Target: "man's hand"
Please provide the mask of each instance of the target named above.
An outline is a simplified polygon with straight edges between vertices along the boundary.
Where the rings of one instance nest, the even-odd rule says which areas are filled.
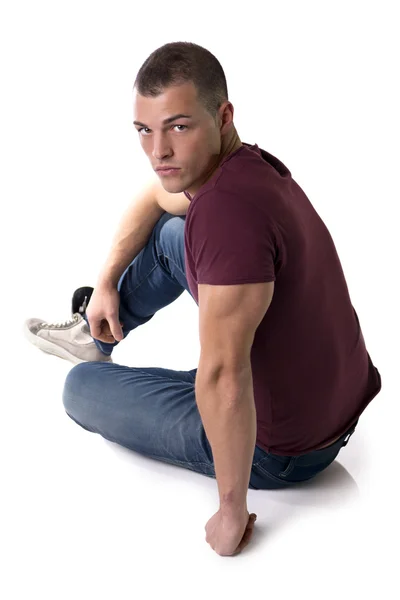
[[[227,516],[222,514],[220,509],[207,523],[205,527],[206,533],[206,540],[217,553],[222,556],[230,556],[240,553],[243,548],[248,545],[253,533],[254,526],[257,516],[255,513],[249,514],[247,510],[240,515],[234,516]]]
[[[124,337],[119,317],[120,296],[117,288],[111,285],[100,285],[94,289],[86,312],[92,337],[102,342],[113,343],[116,341],[120,342]]]

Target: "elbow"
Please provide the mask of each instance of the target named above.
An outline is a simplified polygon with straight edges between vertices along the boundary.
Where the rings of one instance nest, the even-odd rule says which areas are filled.
[[[220,384],[228,386],[238,384],[242,381],[247,380],[251,373],[251,365],[250,358],[231,362],[223,361],[210,361],[206,362],[200,360],[197,371],[196,380],[201,379],[201,381],[216,385],[216,384]]]

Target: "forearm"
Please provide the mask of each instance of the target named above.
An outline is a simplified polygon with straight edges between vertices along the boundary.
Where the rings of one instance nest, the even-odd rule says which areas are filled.
[[[128,266],[144,247],[149,239],[153,229],[159,219],[165,211],[159,205],[155,196],[153,186],[148,186],[138,194],[124,214],[112,241],[112,246],[106,261],[100,272],[98,277],[97,286],[108,285],[115,287],[124,271]]]
[[[207,437],[211,445],[220,501],[220,509],[223,513],[233,516],[247,509],[247,494],[256,440],[256,411],[254,402],[253,383],[250,366],[242,375],[220,374],[217,379],[212,379],[202,372],[200,364],[196,376],[195,390],[197,403]]]

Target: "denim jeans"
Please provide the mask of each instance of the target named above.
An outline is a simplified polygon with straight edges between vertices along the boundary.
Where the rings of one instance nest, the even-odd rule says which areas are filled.
[[[66,378],[63,393],[63,403],[68,416],[86,430],[100,434],[105,438],[156,460],[175,465],[215,478],[212,450],[204,429],[195,399],[195,382],[197,369],[182,371],[152,367],[138,368],[98,361],[81,363],[73,367]],[[164,213],[156,224],[146,245],[122,274],[118,284],[120,296],[120,320],[125,338],[131,330],[149,321],[156,312],[174,301],[186,290],[190,294],[185,274],[184,249],[184,233],[185,217]],[[329,447],[295,457],[274,455],[255,445],[249,489],[274,489],[287,487],[314,477],[332,463],[353,432],[358,421],[341,438]],[[94,340],[100,350],[108,356],[119,342],[111,344]]]

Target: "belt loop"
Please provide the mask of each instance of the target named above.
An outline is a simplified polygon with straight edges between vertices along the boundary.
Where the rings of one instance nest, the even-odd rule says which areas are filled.
[[[287,467],[285,470],[285,471],[280,472],[279,475],[281,477],[285,477],[290,474],[293,469],[294,468],[297,461],[300,457],[298,456],[294,457],[291,457],[291,458]]]
[[[347,433],[344,441],[342,446],[346,446],[352,434],[353,434],[358,423],[358,419]]]
[[[354,428],[355,429],[354,427],[350,432],[348,432],[344,441],[343,442],[342,446],[346,446],[351,436],[354,432]]]

